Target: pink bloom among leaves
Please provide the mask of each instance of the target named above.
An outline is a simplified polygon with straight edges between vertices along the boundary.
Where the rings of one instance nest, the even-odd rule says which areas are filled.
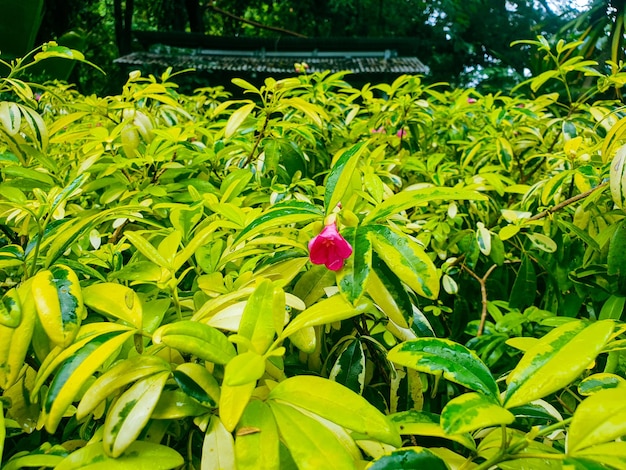
[[[313,264],[323,264],[332,271],[336,271],[342,268],[344,264],[344,260],[348,258],[352,253],[352,248],[348,242],[338,233],[336,223],[327,224],[319,234],[310,241],[308,246],[310,254],[310,259]]]

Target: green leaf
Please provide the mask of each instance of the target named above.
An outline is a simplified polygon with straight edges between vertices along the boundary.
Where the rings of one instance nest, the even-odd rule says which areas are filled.
[[[141,330],[143,321],[142,314],[142,306],[138,295],[130,288],[118,283],[96,283],[82,289],[83,300],[85,305],[93,310],[110,318],[118,319]]]
[[[278,384],[269,394],[269,400],[287,403],[309,411],[343,427],[388,444],[399,446],[401,441],[395,428],[384,415],[358,394],[339,384],[330,380],[318,377],[301,375],[290,378]]]
[[[227,139],[231,137],[239,128],[254,109],[256,106],[256,104],[252,102],[243,101],[247,103],[233,112],[229,118],[224,129],[224,135]]]
[[[163,325],[154,332],[152,339],[154,344],[164,344],[170,347],[177,349],[182,352],[192,354],[204,360],[218,364],[225,364],[233,358],[236,354],[234,347],[225,335],[220,331],[206,324],[194,321],[186,320]]]
[[[617,226],[610,240],[607,261],[607,271],[609,275],[617,276],[617,283],[620,288],[620,293],[626,294],[626,280],[626,220],[622,220]]]
[[[527,237],[536,248],[547,253],[552,253],[556,252],[557,248],[557,244],[549,237],[540,233],[528,233],[524,233]]]
[[[280,335],[281,338],[285,338],[303,328],[327,324],[347,319],[365,312],[372,307],[371,302],[364,298],[355,306],[351,304],[341,295],[334,295],[331,297],[317,302],[297,315],[286,327]]]
[[[150,416],[154,420],[177,420],[189,417],[195,417],[205,415],[210,411],[205,407],[192,398],[182,390],[164,390],[159,397],[158,401]]]
[[[324,214],[315,206],[306,202],[292,201],[281,204],[277,204],[271,207],[263,214],[257,218],[247,226],[238,234],[233,243],[236,244],[245,239],[250,238],[262,232],[266,232],[273,228],[286,226],[300,222],[307,222],[316,219],[321,218]]]
[[[110,456],[116,458],[126,451],[139,435],[149,420],[153,411],[157,404],[162,391],[170,375],[170,371],[164,371],[142,379],[137,382],[121,395],[108,412],[104,423],[103,444],[106,453]]]
[[[464,346],[449,340],[436,338],[420,338],[399,344],[389,351],[388,358],[392,362],[430,374],[442,374],[445,379],[486,395],[494,403],[499,403],[499,391],[496,383],[487,367],[474,352]]]
[[[101,365],[111,357],[119,352],[119,348],[136,332],[132,330],[125,332],[112,332],[98,336],[79,349],[76,353],[65,360],[56,373],[45,398],[44,407],[46,414],[46,430],[51,433],[55,432],[70,405],[76,398],[84,384]]]
[[[126,231],[125,236],[135,247],[142,254],[149,260],[161,267],[169,267],[171,263],[150,243],[138,233],[130,231]]]
[[[368,470],[396,470],[400,469],[405,470],[448,470],[451,468],[441,458],[428,449],[421,447],[406,447],[397,449],[369,464],[366,468]]]
[[[409,328],[409,323],[413,316],[413,306],[409,297],[402,283],[395,274],[376,254],[373,258],[373,266],[374,270],[369,274],[367,285],[367,292],[374,302],[382,311],[385,315],[397,325],[403,328]]]
[[[329,378],[334,381],[343,385],[358,394],[362,394],[365,383],[365,354],[361,342],[357,339],[353,339],[340,354],[330,371]]]
[[[440,416],[430,412],[422,411],[411,410],[393,414],[388,417],[396,426],[400,435],[412,435],[438,437],[454,441],[462,445],[469,450],[476,451],[476,445],[470,433],[456,433],[452,434],[445,431],[440,424]]]
[[[424,205],[429,202],[441,200],[447,201],[462,200],[483,201],[487,199],[486,196],[474,191],[443,187],[427,187],[414,190],[403,191],[388,198],[370,212],[363,220],[362,224],[367,224],[371,222],[397,214],[407,209],[421,205]]]
[[[537,285],[537,280],[534,268],[532,262],[528,256],[523,256],[519,270],[511,291],[509,301],[509,308],[516,308],[521,310],[533,304],[536,295]]]
[[[241,319],[238,331],[239,335],[249,339],[255,351],[259,354],[264,354],[272,343],[277,331],[282,331],[282,327],[284,323],[285,301],[284,292],[270,281],[266,279],[262,279],[258,284],[251,296],[247,300]]]
[[[434,264],[418,243],[405,235],[400,235],[383,225],[371,225],[367,227],[376,253],[398,277],[416,293],[427,298],[434,299],[438,297],[440,284],[438,271]]]
[[[256,380],[238,385],[229,385],[225,383],[222,385],[219,403],[219,414],[221,421],[228,432],[232,432],[238,424],[243,412],[249,401],[256,386]]]
[[[624,310],[624,306],[626,305],[626,297],[612,295],[605,301],[598,317],[599,320],[620,320]]]
[[[573,455],[577,457],[588,459],[595,461],[616,469],[626,468],[626,442],[623,441],[619,442],[613,442],[596,445],[591,447],[576,451]]]
[[[531,349],[526,352],[516,367],[509,375],[507,379],[508,386],[504,396],[504,403],[507,408],[516,407],[546,396],[568,385],[583,372],[602,350],[611,337],[614,327],[613,321],[597,321],[587,327],[583,321],[571,321],[556,328],[539,340]]]
[[[351,183],[354,171],[363,152],[367,147],[366,142],[361,142],[354,145],[342,153],[330,170],[325,186],[324,201],[327,214],[331,213],[342,199]]]
[[[359,226],[358,228],[345,230],[342,234],[353,248],[353,255],[348,259],[346,264],[337,274],[337,284],[341,293],[345,296],[347,300],[353,304],[358,301],[365,291],[365,287],[372,267],[372,244],[369,238],[367,229]]]
[[[278,470],[280,466],[278,429],[269,405],[259,400],[252,400],[245,409],[235,433],[235,451],[238,470]]]
[[[355,463],[352,457],[331,431],[326,428],[323,424],[299,411],[291,406],[270,400],[269,404],[277,424],[280,433],[281,439],[286,445],[299,470],[311,470],[328,469],[345,470],[356,469]]]
[[[173,373],[174,379],[183,392],[201,404],[208,407],[215,408],[219,402],[220,392],[219,384],[212,374],[201,364],[187,362],[179,365]]]
[[[145,469],[156,470],[168,470],[177,468],[184,464],[184,459],[178,452],[167,446],[149,442],[135,441],[121,455],[114,459],[105,453],[102,442],[95,442],[79,449],[69,455],[56,466],[54,470],[104,470],[108,469],[123,470],[141,470]]]
[[[201,470],[220,470],[233,469],[237,468],[235,458],[235,446],[233,436],[225,427],[217,416],[212,416],[203,441]]]
[[[240,354],[231,360],[226,366],[224,376],[223,384],[233,386],[243,385],[252,382],[256,383],[257,380],[261,378],[265,371],[265,361],[264,357],[252,351],[248,351]]]
[[[482,394],[471,392],[459,396],[454,398],[448,402],[442,411],[441,418],[441,425],[445,432],[451,434],[470,432],[483,428],[491,427],[496,425],[509,424],[515,420],[515,416],[509,411]]]
[[[109,398],[116,396],[121,389],[134,382],[161,372],[169,372],[170,368],[169,364],[159,357],[151,355],[134,356],[119,362],[100,376],[89,387],[83,396],[77,408],[76,416],[79,421],[92,412],[104,401]]]
[[[23,468],[27,468],[38,467],[36,468],[53,467],[56,469],[58,464],[59,464],[64,460],[63,456],[48,454],[32,454],[26,455],[16,456],[7,461],[2,467],[3,470],[18,470]]]
[[[615,388],[601,390],[584,400],[576,409],[568,432],[567,449],[568,455],[575,455],[577,451],[599,444],[611,441],[626,435],[626,404],[624,398],[626,391],[626,384],[622,383]]]
[[[581,396],[589,396],[594,394],[601,390],[618,387],[626,381],[623,378],[615,374],[607,373],[597,373],[589,376],[582,380],[578,385],[578,391]]]

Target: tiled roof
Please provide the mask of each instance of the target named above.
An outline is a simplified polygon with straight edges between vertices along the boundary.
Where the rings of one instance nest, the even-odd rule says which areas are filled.
[[[294,74],[294,63],[307,62],[310,72],[327,70],[332,72],[347,71],[354,73],[364,73],[375,74],[379,73],[422,74],[428,73],[428,68],[416,57],[400,57],[395,55],[393,51],[358,52],[352,53],[350,51],[327,53],[306,52],[270,53],[266,54],[262,51],[251,51],[247,54],[242,51],[208,50],[196,50],[192,52],[184,50],[176,51],[169,48],[164,52],[137,52],[115,59],[116,63],[133,66],[149,65],[178,68],[193,68],[199,71],[214,72],[218,71],[266,73],[273,74]]]

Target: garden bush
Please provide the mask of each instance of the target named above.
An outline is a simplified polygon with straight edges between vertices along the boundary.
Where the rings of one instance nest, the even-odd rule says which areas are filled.
[[[158,78],[133,71],[119,96],[83,96],[64,83],[30,84],[19,79],[25,64],[17,60],[0,83],[0,284],[0,452],[3,468],[110,469],[361,469],[479,469],[626,468],[625,332],[622,316],[626,299],[625,151],[626,124],[621,103],[601,99],[606,90],[623,86],[625,74],[602,75],[594,63],[573,54],[578,43],[551,45],[543,38],[531,42],[554,68],[530,79],[511,96],[423,84],[419,76],[401,76],[392,83],[353,88],[344,73],[304,73],[257,87],[237,79],[246,99],[234,100],[220,88],[200,88],[192,95],[179,94],[171,69]],[[82,59],[75,51],[51,44],[35,55],[35,62],[60,56]],[[570,90],[567,77],[583,73],[593,85],[583,90]]]

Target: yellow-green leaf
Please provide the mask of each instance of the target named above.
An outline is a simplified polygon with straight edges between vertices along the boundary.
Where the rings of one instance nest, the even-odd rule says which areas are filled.
[[[236,469],[235,451],[234,440],[230,431],[226,429],[224,425],[217,416],[212,416],[203,441],[201,467],[202,470],[227,470]]]
[[[441,425],[446,433],[453,434],[472,432],[479,429],[502,424],[510,424],[515,420],[515,416],[509,411],[485,396],[475,392],[471,392],[456,397],[447,403],[442,411],[441,418]]]
[[[120,455],[114,459],[105,453],[102,442],[91,443],[75,451],[65,458],[56,466],[54,470],[163,470],[168,470],[180,467],[184,462],[183,457],[175,450],[167,446],[149,442],[135,441]]]
[[[611,337],[614,327],[613,321],[604,320],[594,323],[588,326],[582,321],[571,321],[556,328],[539,340],[531,349],[526,352],[516,367],[509,375],[507,379],[508,386],[504,396],[504,403],[507,408],[516,407],[546,396],[568,385],[582,373],[602,350]]]
[[[492,402],[499,402],[499,392],[498,387],[490,371],[474,352],[464,346],[449,340],[436,338],[420,338],[404,342],[394,347],[388,354],[388,359],[393,362],[423,372],[436,375],[441,374],[448,380],[490,397]]]
[[[399,434],[404,435],[412,435],[438,437],[454,441],[471,450],[476,450],[476,445],[470,433],[447,433],[442,427],[440,423],[440,416],[433,413],[422,411],[410,410],[389,415],[389,419],[396,425]]]
[[[614,440],[626,434],[626,403],[624,399],[626,392],[626,384],[621,383],[617,388],[601,390],[584,400],[575,411],[568,434],[567,452],[570,456],[582,449]]]
[[[267,404],[258,400],[252,400],[245,409],[235,433],[235,451],[238,470],[278,470],[280,465],[279,452],[279,438],[277,426],[270,408]]]
[[[121,284],[115,283],[96,283],[82,289],[83,299],[86,306],[99,313],[113,318],[121,320],[139,329],[142,329],[142,306],[139,297],[134,290]]]
[[[389,444],[399,446],[401,441],[395,428],[386,417],[365,399],[347,388],[333,381],[319,377],[302,375],[290,378],[278,384],[269,394],[269,399],[291,404],[311,412],[341,426],[364,435],[372,439],[376,439]]]
[[[277,424],[282,440],[286,445],[299,470],[347,470],[356,469],[355,463],[351,455],[337,439],[334,434],[318,421],[304,414],[291,406],[270,400],[269,404]]]
[[[118,458],[133,443],[147,423],[151,416],[152,412],[156,406],[164,386],[170,374],[168,370],[142,379],[137,382],[121,395],[108,412],[104,426],[103,443],[105,451],[110,457]]]

